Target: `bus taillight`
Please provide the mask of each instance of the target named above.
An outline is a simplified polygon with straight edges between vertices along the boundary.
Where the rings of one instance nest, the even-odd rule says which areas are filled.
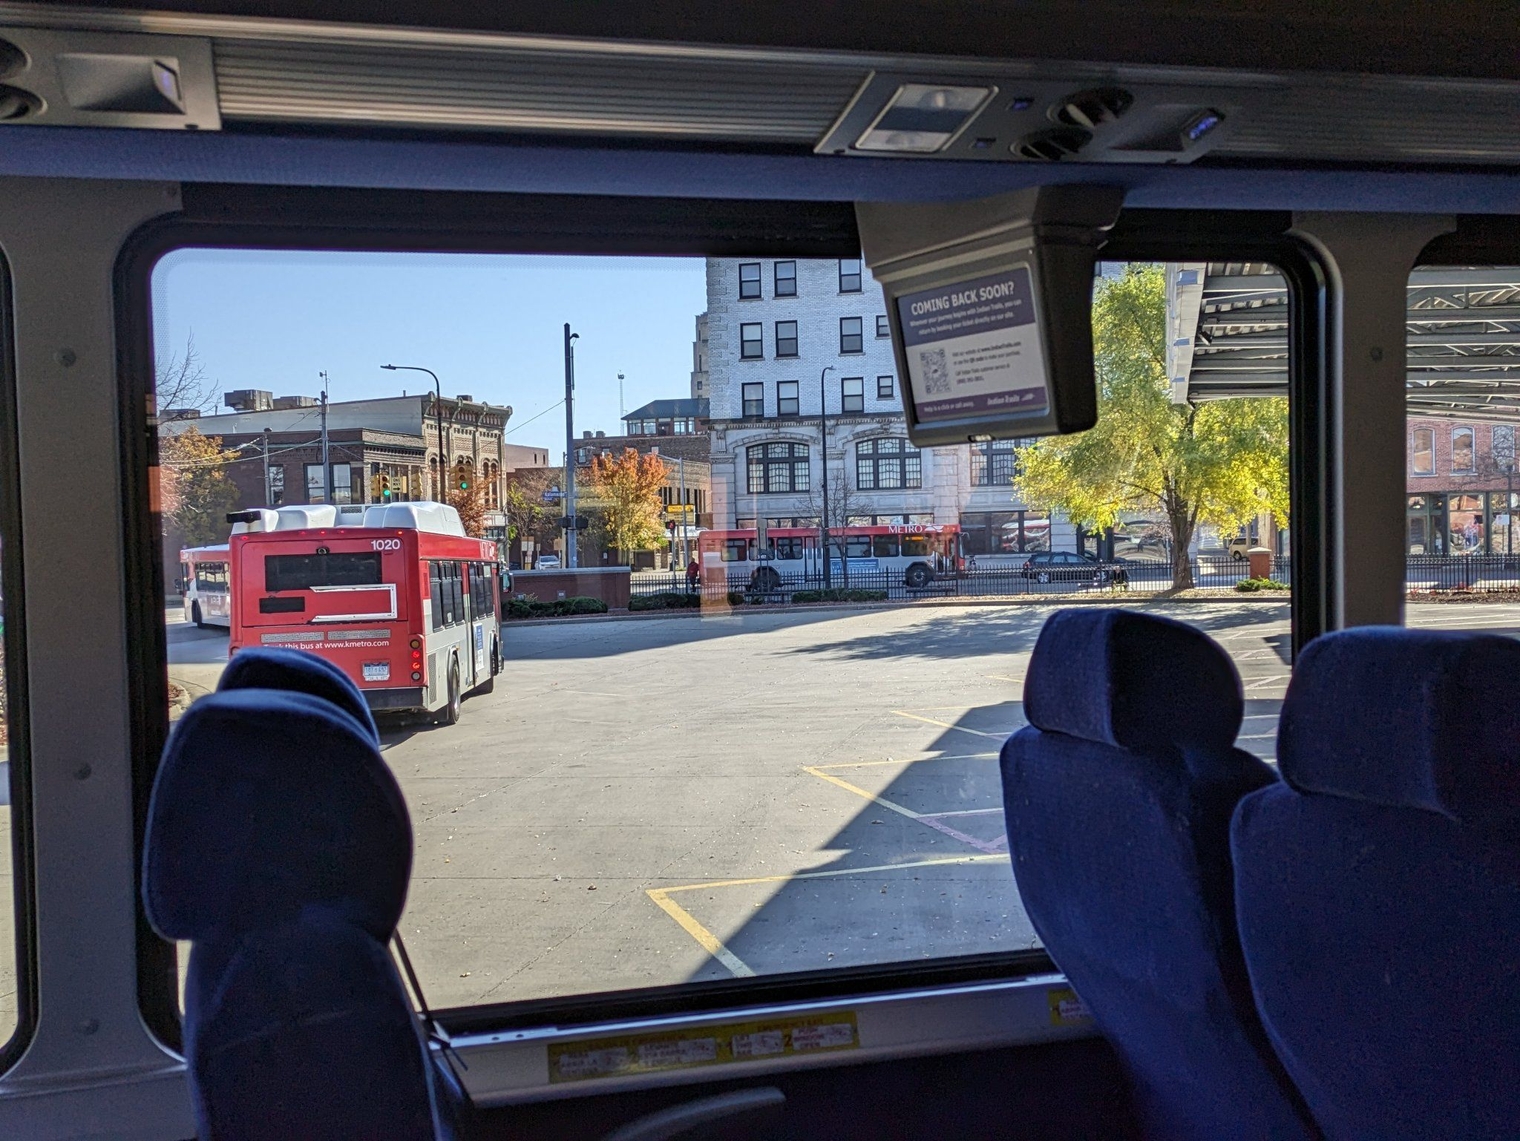
[[[414,637],[410,640],[411,654],[411,680],[417,682],[422,680],[422,644],[421,639]]]

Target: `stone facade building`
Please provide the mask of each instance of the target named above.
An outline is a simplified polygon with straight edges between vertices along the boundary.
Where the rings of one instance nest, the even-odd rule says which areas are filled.
[[[917,450],[908,441],[882,292],[859,259],[815,260],[712,258],[707,261],[707,311],[699,321],[694,360],[705,365],[711,415],[712,513],[715,528],[817,524],[822,508],[821,439],[827,456],[831,520],[838,522],[958,524],[965,533],[968,553],[1012,553],[1043,548],[1052,542],[1051,524],[1013,501],[1014,445],[1010,442]],[[1075,544],[1069,525],[1053,536]]]

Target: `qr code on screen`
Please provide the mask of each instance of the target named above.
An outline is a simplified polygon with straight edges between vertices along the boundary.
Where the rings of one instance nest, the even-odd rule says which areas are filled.
[[[946,353],[945,349],[928,349],[919,351],[920,364],[926,395],[946,394],[952,390],[948,373]]]

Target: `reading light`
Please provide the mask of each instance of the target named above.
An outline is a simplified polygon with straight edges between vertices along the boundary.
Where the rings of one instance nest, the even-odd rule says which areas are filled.
[[[882,111],[855,143],[855,149],[863,151],[927,154],[939,151],[951,142],[995,93],[995,88],[984,86],[951,86],[912,83],[899,86]]]

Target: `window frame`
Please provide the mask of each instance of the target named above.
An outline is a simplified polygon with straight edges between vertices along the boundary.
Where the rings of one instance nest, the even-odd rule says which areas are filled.
[[[838,260],[838,292],[842,294],[863,293],[863,260],[858,257],[852,259],[842,258]],[[847,271],[846,265],[852,263],[854,267],[853,271]],[[853,278],[853,286],[847,283]]]
[[[421,194],[430,209],[419,213],[416,192],[193,185],[184,190],[192,209],[183,217],[143,227],[124,247],[120,265],[124,366],[119,422],[126,441],[129,533],[143,540],[129,549],[129,625],[142,669],[134,671],[133,708],[144,711],[133,729],[134,779],[147,789],[166,729],[156,711],[161,701],[161,570],[156,567],[146,492],[147,449],[133,442],[132,425],[141,426],[151,378],[150,272],[160,256],[187,247],[403,252],[446,248],[464,253],[606,254],[624,252],[719,256],[744,246],[805,258],[822,258],[858,248],[847,203],[746,202],[735,233],[732,203],[710,209],[679,200],[602,198],[585,207],[550,196],[524,195],[510,201],[493,194]],[[1327,408],[1316,401],[1322,389],[1329,274],[1313,253],[1287,236],[1291,218],[1275,211],[1139,210],[1123,212],[1105,250],[1105,260],[1238,260],[1247,254],[1281,269],[1289,284],[1294,554],[1293,641],[1296,647],[1325,628],[1324,613],[1335,588],[1323,543]],[[751,1008],[761,1004],[904,996],[913,988],[974,983],[1019,989],[1052,964],[1043,949],[792,973],[460,1008],[439,1012],[451,1035],[554,1024],[566,1028],[614,1019]],[[166,976],[141,957],[139,999],[156,1033],[167,1010],[177,1022],[176,996]]]
[[[777,381],[777,417],[796,417],[800,415],[800,381]],[[783,389],[790,386],[790,394],[783,393]],[[788,403],[792,406],[787,408]]]
[[[809,444],[790,440],[758,440],[745,445],[744,458],[746,494],[802,494],[811,491],[811,449]],[[786,471],[785,486],[772,486],[783,481],[772,474]],[[772,449],[785,448],[786,452],[772,454]]]
[[[764,386],[763,382],[742,382],[741,387],[741,418],[763,418],[765,414]],[[752,391],[756,396],[751,396]]]
[[[1425,477],[1435,475],[1434,429],[1427,427],[1416,427],[1411,429],[1410,458],[1409,462],[1411,475]],[[1427,441],[1423,450],[1429,465],[1423,471],[1419,466],[1418,458],[1421,453],[1419,442],[1422,433]]]
[[[762,263],[758,262],[739,263],[738,269],[739,279],[739,291],[738,295],[740,300],[758,300],[763,299],[763,284]],[[746,271],[752,269],[754,272],[752,279],[746,279]],[[745,292],[750,285],[754,288],[752,292]]]
[[[764,327],[763,322],[740,322],[740,360],[764,360]],[[752,329],[756,331],[753,341],[747,336],[747,331]],[[752,343],[757,346],[757,350],[752,353],[748,351],[748,346]]]
[[[855,355],[864,353],[863,317],[858,316],[841,316],[839,320],[839,355]],[[846,332],[846,326],[847,322],[854,322],[856,327],[854,332]],[[855,347],[847,347],[852,339]]]
[[[863,414],[865,410],[865,398],[864,377],[842,377],[840,381],[840,403],[841,415],[850,414]],[[852,386],[857,390],[851,391]]]
[[[1026,441],[1014,439],[1004,439],[968,444],[970,459],[969,478],[971,488],[1011,487],[1018,476],[1017,450]],[[1007,479],[996,479],[991,477],[1005,466],[1007,470]]]
[[[1477,466],[1476,431],[1475,426],[1463,425],[1452,425],[1449,435],[1451,450],[1451,474],[1475,474]],[[1466,466],[1458,466],[1457,457],[1458,437],[1466,434],[1468,462]]]
[[[10,816],[11,899],[0,898],[0,906],[11,906],[14,928],[11,953],[14,957],[16,1008],[15,1026],[0,1042],[0,1075],[4,1075],[30,1045],[38,1024],[38,941],[34,851],[36,842],[32,800],[32,770],[28,713],[27,600],[22,547],[18,401],[11,267],[0,249],[0,597],[5,598],[3,645]],[[149,556],[158,564],[156,549]]]
[[[857,441],[855,446],[856,462],[856,486],[863,491],[889,491],[920,490],[922,486],[922,450],[913,446],[906,436],[875,436]],[[883,470],[895,473],[896,483],[883,483],[882,476]],[[894,449],[882,450],[883,443],[894,443]]]
[[[774,329],[775,347],[775,358],[797,358],[799,354],[799,346],[798,323],[796,319],[776,320]],[[783,326],[790,326],[790,336],[783,336]],[[784,351],[783,346],[789,343],[791,351]]]
[[[773,298],[794,297],[798,296],[796,259],[782,259],[773,262]],[[789,279],[781,277],[780,270],[783,265],[790,266],[791,270]],[[788,289],[784,290],[781,283],[788,279],[790,284]]]
[[[890,374],[885,374],[877,376],[877,400],[889,400],[895,397],[895,376]]]
[[[880,314],[876,316],[876,331],[875,335],[878,339],[885,338],[890,336],[890,323],[886,314]]]

